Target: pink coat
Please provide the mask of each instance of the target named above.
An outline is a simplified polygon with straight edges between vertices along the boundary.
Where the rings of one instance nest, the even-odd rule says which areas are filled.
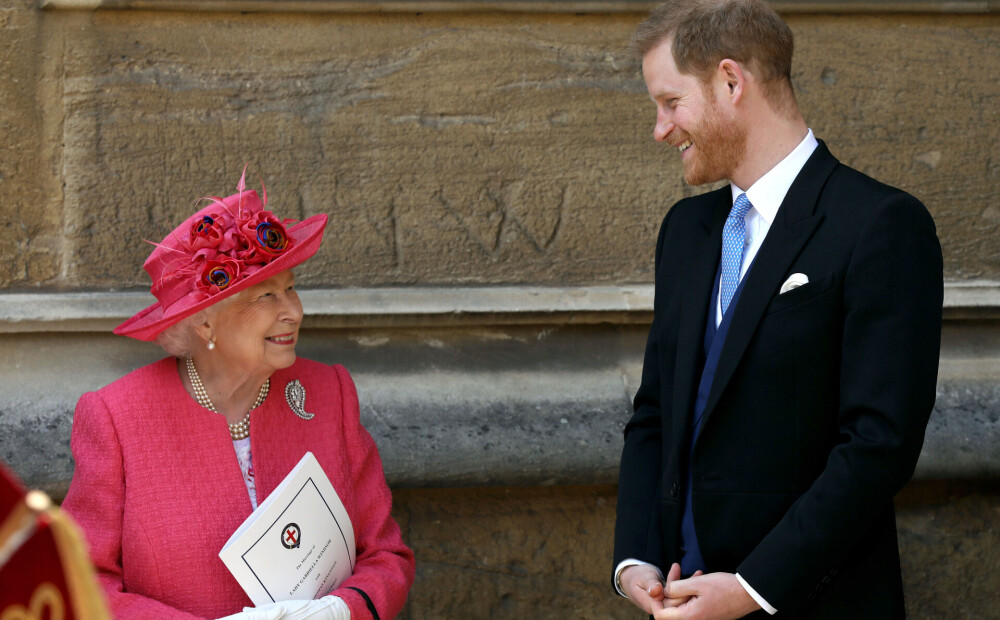
[[[75,412],[71,445],[77,468],[63,506],[84,530],[110,607],[116,618],[170,619],[217,618],[253,605],[217,555],[229,536],[251,513],[251,504],[224,417],[201,408],[185,391],[172,357],[135,371],[96,392],[82,395]],[[293,366],[272,374],[270,391],[264,403],[251,416],[251,446],[258,499],[261,503],[307,451],[312,451],[342,499],[355,529],[357,560],[354,574],[333,593],[349,604],[352,620],[372,618],[363,597],[350,587],[366,592],[382,620],[394,618],[401,610],[414,577],[414,559],[390,513],[391,497],[374,441],[360,423],[357,393],[346,368],[299,359]],[[305,410],[317,415],[309,421],[299,418],[285,402],[285,385],[297,378],[306,389]]]

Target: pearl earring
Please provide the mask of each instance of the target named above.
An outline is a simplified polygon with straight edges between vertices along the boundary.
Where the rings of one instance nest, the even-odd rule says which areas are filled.
[[[207,346],[208,350],[213,350],[217,347],[216,346],[214,339],[215,338],[211,338],[208,343]]]

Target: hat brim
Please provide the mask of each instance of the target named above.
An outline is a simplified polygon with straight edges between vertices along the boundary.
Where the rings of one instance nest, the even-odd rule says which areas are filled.
[[[271,277],[283,271],[290,269],[312,257],[318,250],[322,241],[322,236],[328,219],[326,214],[316,214],[288,228],[288,234],[296,242],[289,250],[246,278],[240,280],[215,295],[192,304],[183,303],[186,298],[182,298],[165,310],[158,301],[127,320],[114,329],[115,334],[129,337],[144,341],[153,341],[162,331],[186,318]]]

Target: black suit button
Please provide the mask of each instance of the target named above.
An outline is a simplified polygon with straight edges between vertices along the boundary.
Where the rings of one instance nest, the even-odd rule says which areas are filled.
[[[671,497],[675,498],[678,497],[680,488],[678,483],[674,482],[671,488]]]

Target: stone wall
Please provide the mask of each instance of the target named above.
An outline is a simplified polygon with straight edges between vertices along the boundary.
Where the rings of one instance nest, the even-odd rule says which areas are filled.
[[[613,537],[609,524],[614,522],[616,488],[609,486],[568,487],[486,488],[463,490],[396,491],[396,515],[418,557],[417,578],[405,614],[411,620],[436,620],[441,618],[561,620],[567,618],[640,620],[647,617],[621,599],[610,595],[609,576]],[[908,616],[912,620],[982,620],[1000,617],[1000,606],[996,595],[1000,570],[1000,537],[996,525],[1000,502],[1000,485],[994,482],[914,482],[897,497],[897,522]]]
[[[307,312],[301,355],[348,364],[358,381],[364,420],[380,445],[404,534],[417,553],[419,573],[404,618],[639,618],[639,614],[608,590],[617,456],[638,376],[651,303],[652,256],[658,224],[672,201],[698,191],[682,184],[677,154],[650,140],[654,111],[625,42],[649,4],[582,0],[559,2],[256,0],[0,0],[0,303],[0,455],[29,482],[61,498],[73,470],[67,447],[73,405],[79,395],[161,355],[154,347],[108,335],[111,326],[150,302],[141,266],[150,246],[193,209],[198,196],[231,194],[244,164],[266,184],[271,208],[290,218],[330,212],[331,222],[322,251],[299,270]],[[843,161],[923,199],[935,217],[945,254],[946,318],[938,401],[915,481],[898,497],[898,525],[909,612],[914,618],[1000,618],[997,519],[1000,508],[1000,252],[1000,149],[998,135],[1000,20],[994,1],[775,2],[798,37],[793,79],[809,124]]]
[[[0,247],[0,287],[7,289],[102,289],[146,286],[140,266],[149,249],[142,239],[158,240],[205,195],[231,194],[244,163],[267,184],[272,207],[291,218],[329,211],[333,221],[325,247],[301,273],[305,285],[338,287],[428,284],[614,284],[650,281],[654,233],[667,206],[692,190],[682,184],[677,154],[649,140],[654,111],[625,43],[640,15],[489,13],[326,14],[141,11],[36,11],[30,3],[4,0],[4,79],[0,91],[6,146],[0,160],[0,193],[8,236]],[[949,279],[1000,278],[1000,147],[994,137],[1000,86],[988,79],[1000,50],[1000,15],[823,15],[787,14],[799,47],[793,77],[807,120],[843,161],[923,198],[938,223]]]

